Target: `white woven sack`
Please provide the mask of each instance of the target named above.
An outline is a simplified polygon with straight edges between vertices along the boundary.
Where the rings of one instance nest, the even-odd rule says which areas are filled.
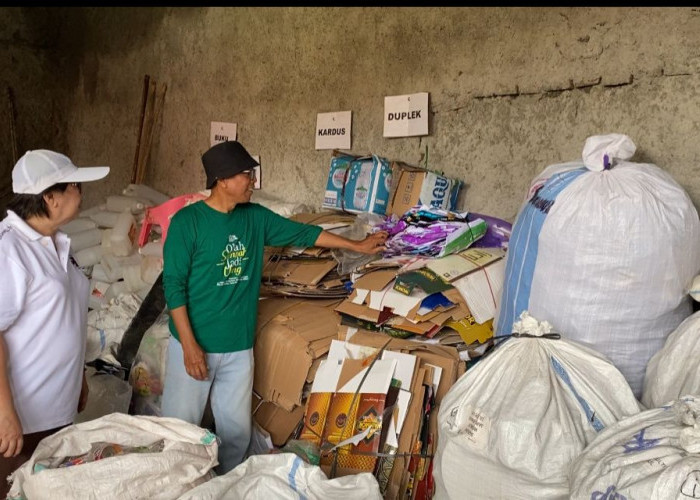
[[[533,316],[550,322],[557,331],[566,332],[567,338],[580,342],[607,356],[625,376],[636,396],[641,397],[645,370],[650,357],[661,349],[667,336],[692,312],[687,289],[700,268],[700,221],[695,207],[684,189],[667,173],[654,165],[626,161],[635,150],[631,139],[621,134],[589,137],[579,167],[587,167],[586,171],[561,190],[548,211],[537,240],[538,248],[534,268],[516,276],[507,276],[506,280],[522,280],[521,276],[530,276],[528,309]],[[551,166],[535,179],[531,191],[551,175],[573,168],[573,164]],[[506,282],[501,306],[509,303],[509,286]],[[498,324],[498,333],[506,333],[510,326]],[[515,224],[527,224],[519,218]],[[603,163],[613,167],[604,169]]]
[[[676,401],[671,405],[646,411],[622,420],[604,430],[582,453],[571,466],[570,485],[571,498],[576,500],[607,499],[629,499],[670,500],[700,498],[700,401],[688,396]]]
[[[378,483],[371,473],[363,473],[345,476],[329,480],[318,466],[308,464],[292,452],[280,454],[254,455],[225,475],[217,477],[191,490],[178,500],[244,499],[249,500],[297,500],[301,499],[316,500],[340,499],[347,500],[381,500]]]
[[[438,444],[434,464],[436,499],[471,499],[501,498],[516,499],[563,499],[568,497],[568,470],[571,463],[600,430],[626,416],[640,412],[639,405],[623,376],[610,362],[596,352],[565,339],[529,338],[512,338],[505,341],[457,380],[443,399],[438,414]],[[525,311],[515,327],[530,319]]]
[[[684,320],[681,324],[667,339],[663,348],[650,359],[646,372],[642,402],[647,408],[657,408],[684,395],[695,395],[700,396],[700,310]]]
[[[212,477],[210,471],[217,463],[218,446],[216,436],[207,430],[175,418],[140,416],[113,413],[100,418],[68,427],[42,440],[29,460],[10,476],[13,482],[8,498],[17,499],[83,500],[173,499]],[[35,463],[49,458],[81,455],[89,451],[92,443],[103,442],[114,443],[124,446],[147,446],[161,439],[165,440],[163,451],[155,453],[135,453],[113,456],[92,462],[61,468],[51,468],[33,472]]]

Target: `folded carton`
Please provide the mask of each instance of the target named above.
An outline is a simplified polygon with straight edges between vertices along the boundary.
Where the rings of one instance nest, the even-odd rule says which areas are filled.
[[[441,368],[442,372],[435,396],[436,402],[439,404],[444,396],[457,379],[466,371],[466,364],[459,357],[459,353],[456,348],[449,346],[429,344],[396,338],[390,338],[386,334],[373,332],[360,329],[351,329],[345,326],[340,326],[338,332],[338,339],[352,343],[380,348],[390,341],[385,349],[408,353],[420,358],[424,362]]]
[[[271,402],[289,411],[302,404],[302,395],[304,386],[316,360],[328,352],[331,342],[337,335],[339,319],[333,308],[340,302],[336,300],[309,300],[282,298],[268,298],[260,302],[259,307],[255,347],[254,390],[263,400]]]
[[[462,184],[461,180],[449,178],[436,172],[398,162],[393,162],[392,166],[394,182],[386,214],[400,217],[412,207],[421,204],[452,211],[456,210],[457,201]]]
[[[253,396],[253,418],[258,424],[269,433],[273,444],[278,447],[284,446],[292,435],[302,420],[304,413],[304,406],[296,406],[292,411],[288,411],[272,403],[263,400],[254,393]]]
[[[392,186],[392,169],[389,161],[376,155],[364,157],[358,157],[334,151],[331,163],[322,207],[354,213],[368,212],[380,214],[385,214]]]

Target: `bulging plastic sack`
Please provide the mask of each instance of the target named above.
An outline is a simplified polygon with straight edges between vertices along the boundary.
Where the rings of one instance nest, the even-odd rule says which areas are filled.
[[[689,396],[673,402],[665,407],[648,410],[622,420],[606,429],[581,453],[572,466],[570,476],[570,499],[579,500],[604,499],[631,500],[636,499],[663,500],[691,499],[700,497],[700,401]]]
[[[436,499],[506,499],[568,499],[568,471],[571,464],[585,447],[604,429],[621,419],[639,413],[640,407],[624,377],[606,358],[582,345],[559,337],[547,322],[540,323],[525,312],[514,326],[516,334],[499,345],[456,381],[443,399],[438,414],[438,445],[434,463]]]
[[[681,324],[667,339],[663,348],[650,359],[646,371],[642,401],[647,408],[656,408],[687,394],[700,395],[700,310],[684,320]]]
[[[511,333],[512,324],[523,310],[528,310],[537,318],[548,321],[570,339],[584,344],[607,356],[626,377],[635,394],[640,398],[647,362],[663,345],[666,338],[692,311],[687,289],[700,268],[700,222],[697,211],[685,190],[668,174],[655,165],[627,161],[636,149],[630,138],[619,133],[588,138],[582,160],[550,166],[533,180],[525,202],[517,216],[509,242],[504,287],[495,326],[496,335]]]
[[[225,499],[267,500],[296,500],[303,498],[310,500],[342,499],[347,500],[378,500],[382,498],[377,481],[372,474],[367,472],[340,477],[329,480],[319,466],[308,464],[293,452],[264,455],[254,455],[231,471],[191,490],[178,500]]]
[[[212,468],[217,464],[218,444],[216,436],[207,430],[175,418],[136,416],[113,413],[103,417],[67,427],[42,440],[30,458],[10,476],[12,483],[8,497],[12,499],[45,499],[80,500],[89,498],[110,499],[154,499],[171,500],[213,477]],[[154,453],[127,453],[116,456],[107,456],[99,460],[68,466],[59,466],[66,458],[79,456],[90,452],[96,443],[109,444],[114,448],[131,448],[148,447],[161,440],[163,441],[162,451]]]

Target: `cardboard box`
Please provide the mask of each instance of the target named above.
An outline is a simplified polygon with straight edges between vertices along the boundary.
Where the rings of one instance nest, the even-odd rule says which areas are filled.
[[[382,215],[386,213],[392,187],[393,172],[390,163],[387,159],[375,155],[360,157],[334,151],[330,166],[322,207],[354,213],[370,212]]]
[[[463,181],[449,178],[436,172],[398,161],[389,161],[385,158],[375,155],[360,157],[334,149],[332,158],[322,207],[353,213],[370,212],[382,215],[395,215],[399,217],[412,207],[419,204],[423,204],[447,210],[456,210],[457,200]]]
[[[386,214],[400,217],[413,206],[421,204],[452,211],[456,210],[457,200],[462,184],[461,180],[449,178],[432,171],[398,162],[392,162],[394,182]]]
[[[317,359],[328,353],[331,341],[337,336],[339,319],[333,308],[340,302],[336,300],[309,300],[282,298],[269,298],[260,301],[255,346],[254,391],[263,399],[277,405],[290,412],[297,406],[302,406],[302,394],[309,372]]]
[[[269,433],[273,444],[278,447],[284,446],[302,420],[304,415],[304,406],[296,406],[291,412],[284,409],[270,402],[264,401],[254,393],[253,396],[253,417],[258,424]]]

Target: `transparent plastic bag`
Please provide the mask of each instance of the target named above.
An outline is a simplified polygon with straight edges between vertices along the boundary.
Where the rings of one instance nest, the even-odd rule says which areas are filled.
[[[365,213],[358,214],[353,224],[335,233],[347,238],[355,240],[363,240],[368,234],[372,233],[372,228],[385,220],[384,216],[372,213]],[[378,259],[377,255],[369,255],[343,249],[335,249],[331,251],[333,256],[338,262],[338,273],[341,275],[349,274],[372,261]]]
[[[167,346],[170,334],[168,326],[168,313],[164,311],[154,323],[144,334],[130,371],[129,382],[133,388],[133,411],[135,415],[143,414],[160,416],[160,400],[162,395],[165,372]]]

